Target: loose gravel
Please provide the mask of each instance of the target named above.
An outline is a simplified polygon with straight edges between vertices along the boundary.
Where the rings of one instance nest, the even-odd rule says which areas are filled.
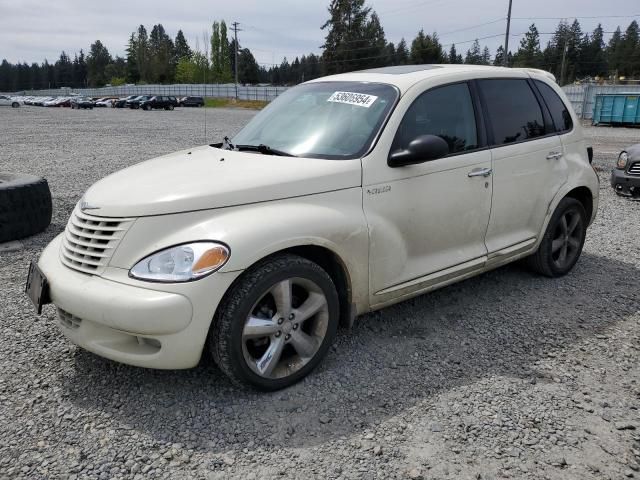
[[[288,390],[270,394],[239,391],[208,361],[190,371],[152,371],[121,365],[90,354],[68,343],[58,331],[53,306],[38,318],[22,292],[28,264],[57,233],[61,232],[73,207],[88,186],[108,173],[151,157],[204,142],[204,110],[180,109],[170,113],[111,110],[77,111],[25,107],[0,110],[0,169],[47,176],[54,196],[54,223],[43,233],[0,251],[0,478],[188,479],[299,479],[489,479],[512,478],[549,479],[615,479],[640,477],[640,368],[637,363],[640,344],[640,203],[617,197],[608,185],[609,171],[620,148],[640,140],[640,130],[602,127],[586,129],[594,145],[601,182],[600,210],[574,272],[560,279],[541,278],[515,264],[360,318],[351,332],[342,332],[325,362],[307,379]],[[207,110],[208,142],[216,141],[245,124],[255,112],[239,110]]]

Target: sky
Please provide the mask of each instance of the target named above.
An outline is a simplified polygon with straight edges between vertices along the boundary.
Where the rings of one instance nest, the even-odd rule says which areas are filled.
[[[104,43],[112,54],[124,56],[127,39],[143,23],[150,31],[152,24],[161,23],[172,38],[181,28],[192,48],[198,43],[202,47],[205,32],[210,31],[212,21],[224,19],[229,26],[234,20],[240,23],[239,42],[241,46],[250,48],[258,62],[266,66],[312,52],[320,54],[326,31],[319,30],[328,17],[327,8],[331,0],[236,0],[232,1],[184,0],[180,2],[164,0],[110,0],[99,2],[88,0],[0,0],[0,58],[13,62],[41,62],[45,59],[54,62],[63,50],[72,57],[82,48],[87,52],[91,43],[98,39]],[[378,13],[388,41],[396,43],[404,36],[409,43],[422,27],[426,32],[438,32],[442,44],[447,51],[451,43],[455,43],[458,52],[464,54],[476,37],[482,45],[488,45],[492,54],[504,41],[508,0],[368,0],[367,4]],[[636,0],[526,0],[513,0],[510,50],[515,50],[528,26],[534,21],[540,31],[543,48],[550,36],[543,33],[553,32],[561,17],[572,21],[577,17],[584,31],[591,31],[600,21],[605,31],[613,31],[619,24],[624,30],[633,19],[640,21],[640,2]]]

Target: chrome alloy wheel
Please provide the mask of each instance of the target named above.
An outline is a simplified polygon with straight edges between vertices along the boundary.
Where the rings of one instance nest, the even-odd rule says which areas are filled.
[[[563,269],[574,261],[576,257],[580,253],[584,232],[583,220],[581,215],[576,209],[570,209],[565,212],[556,225],[551,245],[551,252],[552,260],[557,268]]]
[[[245,322],[242,334],[242,348],[245,361],[252,371],[262,377],[271,379],[284,378],[301,369],[316,355],[327,333],[329,322],[329,309],[327,300],[321,288],[311,280],[300,278],[290,278],[278,282],[262,295],[252,308]]]

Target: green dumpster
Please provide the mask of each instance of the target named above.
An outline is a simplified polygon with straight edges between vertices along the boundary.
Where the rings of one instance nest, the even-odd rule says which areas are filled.
[[[640,125],[640,94],[636,93],[617,93],[615,94],[597,94],[595,100],[593,115],[593,125],[604,124],[617,124]]]

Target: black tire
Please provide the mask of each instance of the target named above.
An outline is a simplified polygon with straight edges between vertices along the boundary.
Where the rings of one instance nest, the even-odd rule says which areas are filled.
[[[218,308],[213,320],[208,337],[208,345],[216,364],[231,380],[236,385],[242,387],[248,386],[265,391],[275,391],[289,386],[299,381],[311,372],[320,362],[326,354],[336,334],[339,321],[339,301],[335,286],[329,275],[318,265],[304,258],[289,253],[270,258],[259,263],[247,271],[236,281],[225,295]],[[322,290],[327,302],[328,322],[326,332],[317,351],[307,363],[292,374],[281,378],[266,378],[255,373],[248,365],[243,353],[243,332],[245,321],[258,301],[276,284],[289,278],[301,278],[310,280]]]
[[[42,231],[51,223],[52,205],[51,195],[47,181],[42,178],[30,175],[4,173],[0,172],[0,243],[23,238]]]
[[[169,105],[168,110],[172,111],[173,109],[174,111],[174,107],[173,105]]]
[[[559,203],[550,220],[542,240],[537,251],[531,256],[526,259],[528,265],[533,271],[551,278],[563,276],[570,272],[578,261],[586,238],[587,218],[584,206],[574,198],[566,197]],[[564,261],[560,261],[561,257],[555,259],[554,241],[562,243],[563,218],[566,226],[567,218],[575,218],[577,223],[571,232],[571,236],[564,236],[564,246],[560,249],[567,248]]]
[[[20,107],[20,106],[19,102],[12,102],[12,108],[16,108]]]

